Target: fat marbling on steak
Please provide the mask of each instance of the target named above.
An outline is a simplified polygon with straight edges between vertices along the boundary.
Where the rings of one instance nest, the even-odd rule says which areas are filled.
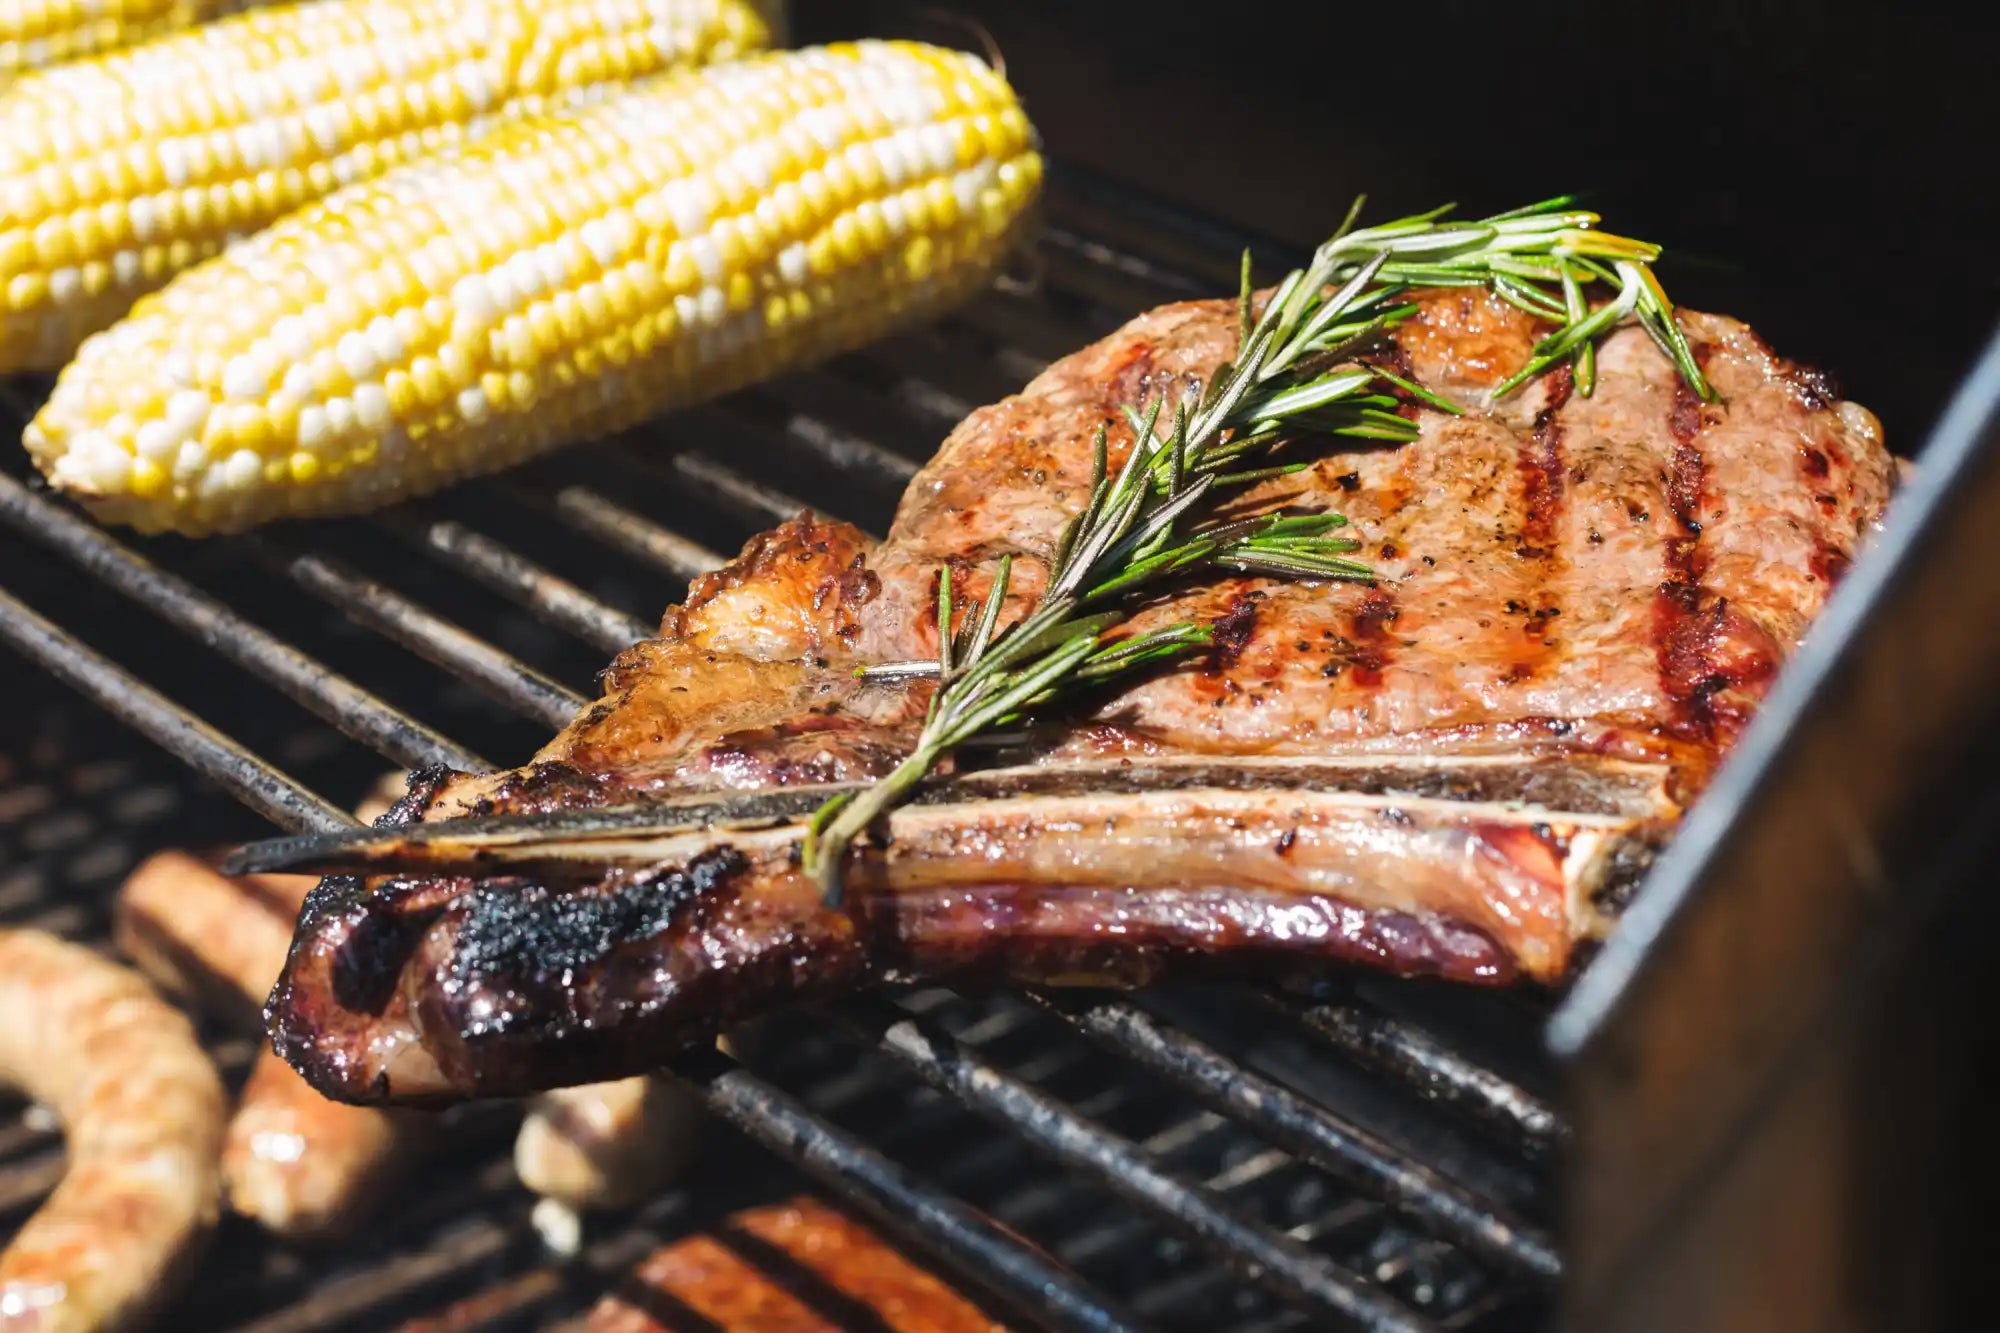
[[[826,908],[798,863],[800,821],[699,828],[714,794],[781,789],[774,811],[810,812],[828,785],[880,777],[910,748],[932,686],[857,682],[856,664],[935,655],[938,566],[971,605],[1003,553],[1016,559],[1006,620],[1033,604],[1054,538],[1087,497],[1093,434],[1109,421],[1114,467],[1132,440],[1117,407],[1200,384],[1235,351],[1236,311],[1228,300],[1162,306],[1046,370],[1020,394],[968,416],[909,487],[886,542],[806,514],[754,539],[606,671],[603,694],[525,768],[493,775],[420,774],[396,819],[678,802],[697,826],[650,849],[649,860],[585,877],[328,879],[309,904],[268,1014],[278,1049],[329,1096],[368,1101],[437,1101],[611,1078],[655,1066],[680,1045],[774,1006],[892,978],[1136,983],[1163,974],[1342,960],[1469,980],[1558,982],[1574,966],[1741,728],[1888,502],[1895,472],[1875,419],[1732,319],[1683,311],[1679,317],[1720,399],[1704,405],[1641,329],[1622,329],[1600,347],[1596,391],[1584,397],[1561,368],[1488,407],[1484,390],[1524,363],[1540,330],[1527,315],[1476,290],[1432,291],[1377,355],[1466,409],[1462,417],[1410,402],[1421,438],[1395,446],[1304,448],[1313,466],[1235,498],[1234,509],[1338,510],[1353,519],[1374,584],[1205,577],[1162,597],[1137,623],[1195,619],[1215,626],[1212,652],[1109,694],[1054,734],[978,760],[976,772],[897,811],[882,834],[849,851],[844,906]]]

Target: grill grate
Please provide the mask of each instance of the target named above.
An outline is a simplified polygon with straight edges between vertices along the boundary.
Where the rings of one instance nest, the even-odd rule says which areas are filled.
[[[1363,1327],[1386,1330],[1518,1327],[1534,1319],[1562,1263],[1545,1223],[1547,1173],[1563,1127],[1536,1083],[1534,1003],[1364,978],[1312,996],[1218,988],[1123,998],[1077,995],[966,999],[931,991],[836,1007],[832,1026],[797,1023],[754,1072],[715,1055],[677,1066],[717,1116],[1010,1311],[1051,1329]],[[1229,287],[1235,262],[1207,226],[1058,171],[1036,290],[1007,285],[943,324],[595,447],[364,521],[307,525],[229,542],[127,541],[11,476],[0,475],[1,554],[0,638],[283,828],[324,830],[350,821],[321,791],[357,791],[387,762],[489,767],[482,755],[523,756],[584,703],[576,691],[607,654],[644,635],[682,582],[801,504],[765,476],[879,532],[920,458],[959,416],[1150,304]],[[505,1156],[505,1109],[461,1108],[441,1186],[372,1242],[328,1267],[245,1235],[224,1242],[259,1259],[199,1293],[202,1326],[277,1329],[379,1327],[470,1288],[479,1307],[452,1327],[536,1327],[576,1310],[650,1243],[741,1192],[700,1178],[628,1217],[566,1267],[539,1256]],[[0,1126],[0,1229],[56,1180],[60,1153],[48,1128]],[[60,871],[0,885],[0,921],[45,923]],[[99,938],[111,873],[89,885],[91,909],[56,928]],[[101,803],[86,795],[11,823],[31,830]],[[0,409],[24,417],[41,386],[0,383]],[[147,844],[189,840],[180,816],[146,826]],[[208,651],[225,658],[270,692],[219,677]],[[237,1073],[253,1048],[239,1037],[218,1048]],[[159,640],[154,616],[199,642]]]

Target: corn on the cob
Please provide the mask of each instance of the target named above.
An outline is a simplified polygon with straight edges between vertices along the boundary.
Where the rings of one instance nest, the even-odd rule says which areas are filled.
[[[323,0],[253,11],[100,59],[39,71],[0,91],[0,371],[55,368],[90,333],[106,326],[177,271],[338,187],[479,134],[508,118],[577,102],[672,67],[736,57],[766,45],[769,29],[747,0]]]
[[[697,400],[872,339],[899,322],[934,312],[982,283],[1017,231],[1041,180],[1032,131],[1005,81],[972,55],[915,44],[870,42],[773,55],[669,76],[590,107],[518,123],[458,152],[404,167],[306,208],[142,300],[126,320],[88,341],[25,438],[49,478],[110,521],[193,534],[237,530],[275,517],[361,511]]]
[[[0,0],[0,86],[27,70],[135,44],[209,20],[244,7],[256,0]]]

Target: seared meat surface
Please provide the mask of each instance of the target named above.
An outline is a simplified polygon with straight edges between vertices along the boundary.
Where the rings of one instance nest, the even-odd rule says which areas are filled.
[[[851,851],[844,908],[825,909],[797,865],[800,822],[832,785],[881,776],[909,750],[931,686],[857,682],[856,664],[935,655],[937,568],[970,606],[1003,553],[1016,558],[1007,620],[1032,606],[1054,538],[1088,494],[1091,438],[1110,421],[1113,466],[1132,443],[1117,407],[1200,384],[1235,351],[1233,302],[1186,302],[1151,311],[963,422],[909,488],[886,542],[807,514],[753,540],[605,673],[603,694],[525,768],[493,775],[427,774],[394,818],[415,819],[657,803],[686,827],[603,875],[327,881],[311,901],[269,1012],[278,1048],[331,1097],[419,1102],[600,1080],[655,1066],[680,1044],[774,1005],[899,977],[1138,982],[1174,970],[1348,960],[1469,980],[1558,982],[1596,936],[1742,726],[1887,505],[1895,470],[1874,418],[1732,319],[1683,311],[1680,318],[1721,401],[1703,405],[1640,329],[1621,330],[1600,347],[1598,386],[1586,399],[1558,369],[1491,407],[1484,391],[1526,360],[1539,328],[1520,311],[1475,291],[1435,291],[1377,356],[1465,408],[1463,417],[1410,403],[1422,437],[1403,446],[1301,448],[1313,466],[1233,499],[1235,512],[1333,509],[1349,515],[1379,578],[1371,585],[1220,577],[1174,591],[1140,613],[1138,626],[1192,618],[1216,626],[1213,652],[1121,690],[892,817],[886,841]],[[714,794],[786,791],[752,828]]]

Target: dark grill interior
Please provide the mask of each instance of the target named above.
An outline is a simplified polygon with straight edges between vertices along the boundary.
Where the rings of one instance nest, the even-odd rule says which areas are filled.
[[[444,1311],[443,1328],[542,1328],[572,1318],[657,1242],[811,1182],[980,1294],[1000,1316],[1064,1329],[1519,1328],[1541,1325],[1558,1269],[1548,1198],[1563,1135],[1539,1047],[1537,1002],[1367,979],[1336,980],[1314,995],[1222,987],[1119,996],[962,996],[927,989],[772,1022],[742,1068],[714,1057],[681,1068],[723,1120],[694,1174],[645,1208],[595,1221],[579,1258],[564,1264],[542,1252],[508,1156],[516,1115],[505,1105],[460,1108],[449,1142],[361,1242],[323,1255],[283,1249],[240,1222],[226,1225],[176,1327],[265,1330],[391,1327]],[[0,489],[0,637],[216,780],[219,792],[10,654],[0,737],[0,921],[104,940],[109,897],[132,862],[155,847],[243,840],[286,828],[332,827],[388,767],[519,762],[580,704],[609,654],[649,630],[688,579],[803,503],[882,531],[913,468],[961,415],[1152,303],[1229,288],[1237,237],[1069,170],[1057,170],[1039,262],[955,318],[826,367],[369,521],[287,527],[253,539],[199,543],[109,535],[34,489],[13,450]],[[0,1104],[0,1234],[8,1233],[61,1177],[60,1135],[17,1103]],[[218,1031],[213,1049],[232,1078],[246,1072],[254,1038]],[[12,434],[46,386],[0,382]]]

